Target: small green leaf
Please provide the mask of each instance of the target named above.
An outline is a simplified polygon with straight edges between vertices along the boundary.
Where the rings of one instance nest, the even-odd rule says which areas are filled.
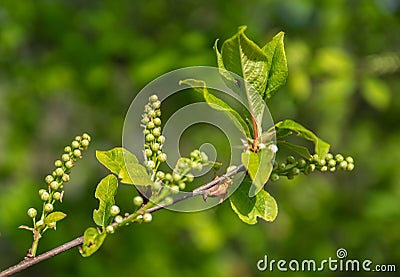
[[[121,170],[118,175],[121,180],[121,182],[126,184],[143,185],[149,185],[153,184],[151,178],[147,172],[146,168],[142,165],[137,163],[129,163],[124,166]]]
[[[251,151],[243,152],[241,157],[243,165],[245,166],[250,177],[253,182],[253,184],[249,192],[249,196],[252,197],[262,190],[264,185],[268,180],[272,171],[273,167],[272,158],[273,160],[274,153],[271,149],[265,148],[256,153]]]
[[[110,224],[111,218],[110,209],[115,203],[115,196],[117,191],[118,185],[118,181],[114,174],[110,174],[103,178],[98,185],[95,192],[95,197],[100,201],[99,205],[99,209],[93,211],[93,218],[95,223],[99,226],[106,226]]]
[[[267,83],[265,93],[262,94],[264,99],[270,99],[276,91],[285,84],[288,74],[288,70],[286,57],[284,47],[284,33],[280,32],[268,43],[262,48],[268,59],[267,73],[268,75],[267,79]]]
[[[83,257],[86,257],[90,256],[98,250],[104,241],[108,233],[104,232],[100,233],[96,228],[92,227],[85,229],[84,236],[84,241],[82,245],[82,248],[80,248],[80,252]]]
[[[306,159],[310,159],[311,157],[311,155],[309,151],[306,147],[298,145],[293,144],[286,141],[281,140],[277,142],[278,146],[283,146],[296,152],[300,155]]]
[[[53,212],[46,216],[45,220],[44,218],[44,222],[45,224],[49,224],[55,222],[56,222],[63,219],[67,216],[65,213],[61,212]]]
[[[315,146],[315,153],[321,158],[323,158],[329,151],[330,145],[326,142],[319,138],[311,131],[305,128],[305,127],[298,123],[292,120],[287,120],[279,122],[274,126],[277,128],[277,133],[279,136],[280,131],[285,130],[289,131],[294,132],[299,136],[310,141],[314,142]]]
[[[138,160],[134,154],[123,148],[119,147],[106,151],[96,151],[96,157],[100,163],[101,163],[112,172],[117,175],[118,175],[120,171],[125,165],[125,163],[138,163]]]
[[[278,208],[277,204],[275,200],[269,193],[264,190],[260,190],[256,195],[256,197],[249,197],[248,194],[252,181],[247,177],[246,177],[238,188],[230,197],[230,202],[232,208],[242,221],[248,224],[252,224],[252,225],[257,223],[257,216],[265,220],[270,222],[274,221],[276,217],[278,212]]]
[[[212,108],[222,111],[232,120],[235,125],[246,137],[251,137],[250,132],[248,127],[246,123],[240,114],[232,108],[225,102],[219,98],[211,94],[208,90],[204,81],[192,79],[181,80],[179,84],[185,84],[190,86],[196,91],[202,93],[205,100]]]

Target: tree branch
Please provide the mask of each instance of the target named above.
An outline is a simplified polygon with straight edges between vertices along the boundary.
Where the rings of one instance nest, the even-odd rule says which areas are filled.
[[[26,258],[19,263],[1,272],[0,273],[0,277],[10,276],[43,261],[53,257],[72,248],[79,246],[83,243],[85,237],[81,236],[60,246],[33,258]],[[197,188],[190,192],[186,193],[179,197],[175,198],[171,204],[158,205],[148,209],[144,212],[151,213],[189,198],[204,194],[207,190],[217,185],[231,177],[237,174],[246,170],[244,166],[240,165],[226,174],[214,179],[210,182]]]

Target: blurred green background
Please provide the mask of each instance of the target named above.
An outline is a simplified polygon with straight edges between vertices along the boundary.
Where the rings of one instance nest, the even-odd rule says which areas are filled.
[[[189,214],[161,211],[155,214],[152,223],[125,228],[107,239],[100,252],[84,260],[75,248],[29,269],[18,276],[106,276],[111,274],[119,276],[263,276],[269,273],[259,273],[255,263],[266,255],[271,259],[324,259],[335,257],[337,248],[345,248],[352,259],[370,259],[376,264],[396,264],[400,271],[400,169],[400,94],[400,2],[396,0],[279,1],[275,0],[241,1],[160,1],[25,1],[3,0],[0,4],[0,269],[4,269],[22,259],[31,243],[31,233],[16,228],[22,224],[31,224],[26,212],[30,206],[40,207],[37,190],[44,185],[43,178],[53,170],[53,162],[74,136],[88,131],[93,139],[90,149],[72,173],[62,207],[69,217],[59,224],[57,232],[48,231],[38,247],[41,253],[81,235],[85,228],[93,225],[91,215],[98,202],[94,197],[95,185],[107,173],[94,158],[94,149],[107,149],[120,145],[124,116],[135,95],[152,79],[171,70],[186,66],[205,65],[216,66],[216,59],[212,47],[216,38],[223,40],[234,34],[240,25],[248,25],[247,35],[262,46],[281,30],[285,31],[289,71],[287,85],[272,99],[269,106],[275,121],[291,118],[303,123],[332,144],[332,151],[354,156],[356,167],[352,173],[319,174],[268,184],[268,189],[277,200],[280,210],[275,222],[248,226],[241,222],[232,211],[228,202],[208,211]],[[123,198],[121,209],[126,211],[132,203]],[[326,276],[346,276],[346,272],[326,272]],[[132,188],[122,188],[120,194],[133,195]],[[309,276],[300,272],[296,276]]]

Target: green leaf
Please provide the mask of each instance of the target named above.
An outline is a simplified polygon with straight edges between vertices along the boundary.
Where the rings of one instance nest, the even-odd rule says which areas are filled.
[[[298,145],[293,144],[286,141],[285,141],[279,140],[281,141],[277,141],[278,147],[281,146],[287,147],[288,148],[296,152],[303,157],[307,159],[310,159],[311,157],[311,155],[309,151],[306,147]]]
[[[106,226],[110,224],[111,218],[110,209],[115,203],[115,196],[117,191],[118,185],[118,180],[113,174],[109,174],[109,175],[103,178],[98,185],[95,192],[95,197],[100,201],[99,205],[99,209],[93,211],[93,218],[95,223],[99,226]]]
[[[120,147],[116,147],[116,148],[106,151],[96,151],[96,157],[100,163],[101,163],[112,172],[117,175],[118,175],[120,171],[125,165],[125,163],[138,163],[138,160],[134,154],[125,149]]]
[[[84,241],[82,245],[82,248],[80,248],[80,252],[83,257],[87,257],[90,256],[98,250],[103,243],[108,233],[104,232],[100,233],[96,228],[92,227],[85,229],[84,236]]]
[[[124,166],[121,170],[118,175],[121,180],[121,182],[126,184],[143,185],[149,185],[153,184],[151,178],[147,172],[146,168],[142,165],[137,163],[129,163]]]
[[[63,219],[67,216],[65,213],[61,212],[53,212],[46,216],[45,220],[44,218],[44,222],[45,224],[49,224],[55,222],[56,222]]]
[[[268,59],[267,74],[268,74],[266,88],[265,93],[262,94],[264,99],[270,99],[276,91],[285,84],[288,74],[288,70],[286,57],[284,47],[284,33],[280,32],[268,43],[262,48]]]
[[[246,123],[240,114],[232,108],[225,102],[221,99],[211,94],[208,90],[204,81],[192,79],[187,79],[179,82],[180,85],[185,84],[190,86],[196,91],[202,93],[205,100],[212,108],[222,111],[232,120],[235,125],[246,137],[250,137],[250,131]]]
[[[268,74],[267,69],[268,64],[267,57],[260,47],[246,37],[244,33],[246,26],[239,27],[239,32],[223,43],[220,54],[215,44],[215,49],[217,56],[218,65],[221,75],[228,86],[238,93],[241,98],[248,104],[249,111],[257,126],[253,126],[254,138],[260,136],[262,132],[261,127],[261,123],[264,110],[264,103],[261,95],[263,95],[266,87]],[[229,72],[235,73],[244,79],[244,84],[230,73]]]
[[[256,153],[251,151],[243,152],[241,157],[243,165],[245,166],[250,177],[253,183],[253,185],[249,191],[249,196],[252,197],[262,190],[264,185],[268,180],[272,171],[273,167],[272,158],[273,160],[274,153],[271,149],[265,148]]]
[[[256,197],[249,197],[248,194],[252,181],[247,177],[246,177],[238,188],[230,197],[230,202],[232,208],[242,221],[248,224],[257,224],[257,216],[265,220],[270,222],[274,221],[276,217],[278,212],[278,208],[277,204],[275,200],[269,193],[264,190],[260,190],[256,195]]]
[[[267,82],[267,68],[268,62],[267,57],[260,47],[252,41],[247,38],[244,33],[247,27],[245,26],[241,26],[235,35],[224,42],[221,49],[221,53],[220,56],[216,47],[216,51],[219,62],[219,66],[240,76],[257,90],[260,94],[264,93]]]
[[[329,151],[330,145],[326,142],[319,138],[311,131],[305,128],[305,127],[298,123],[292,120],[287,120],[279,122],[274,126],[279,130],[277,130],[277,134],[279,134],[279,131],[284,130],[294,132],[299,136],[310,141],[314,142],[315,146],[315,153],[321,158],[323,158]]]

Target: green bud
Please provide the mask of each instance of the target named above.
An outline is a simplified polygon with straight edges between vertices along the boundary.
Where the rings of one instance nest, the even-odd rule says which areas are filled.
[[[194,178],[193,174],[190,174],[190,173],[186,175],[187,180],[188,182],[192,182],[194,179]]]
[[[174,181],[173,180],[172,175],[169,173],[168,172],[165,176],[165,179],[170,182]]]
[[[161,105],[161,101],[157,100],[159,101],[155,101],[152,105],[152,108],[155,109],[159,109]]]
[[[75,139],[76,141],[80,142],[82,138],[81,136],[76,136]]]
[[[160,153],[162,154],[158,155],[158,160],[161,162],[165,162],[167,158],[167,155],[164,153]]]
[[[67,161],[65,164],[65,166],[67,169],[71,169],[74,165],[73,161],[71,160]]]
[[[153,117],[160,117],[161,116],[161,112],[158,108],[155,112],[155,116]]]
[[[152,221],[152,215],[149,213],[145,213],[143,216],[143,221],[147,223]]]
[[[156,137],[159,137],[161,134],[161,128],[159,127],[157,127],[152,130],[152,134]]]
[[[44,189],[40,189],[39,192],[39,196],[40,196],[45,192],[47,191]]]
[[[279,180],[280,178],[278,174],[274,173],[272,173],[271,176],[271,180],[274,182]]]
[[[152,150],[148,149],[145,149],[144,154],[145,152],[146,157],[151,157],[153,154]]]
[[[53,210],[53,205],[51,203],[47,203],[44,208],[44,211],[48,213],[52,212]]]
[[[59,201],[60,200],[62,195],[61,194],[60,192],[55,192],[53,195],[53,199],[57,201]]]
[[[85,139],[81,141],[81,145],[85,148],[89,146],[89,141]]]
[[[299,174],[300,173],[300,169],[296,167],[295,167],[291,169],[291,173],[295,176]]]
[[[336,166],[336,161],[333,159],[332,159],[328,161],[328,167],[332,168]]]
[[[334,158],[332,154],[331,153],[327,153],[329,154],[326,154],[325,159],[328,161],[333,159]]]
[[[46,191],[44,192],[40,195],[40,196],[42,200],[42,201],[46,201],[49,200],[50,196],[50,194]]]
[[[148,128],[146,129],[151,129],[155,128],[155,124],[151,121],[149,122],[148,122],[146,126]]]
[[[318,162],[319,161],[319,157],[318,154],[314,154],[312,157],[312,160]]]
[[[42,220],[40,220],[36,222],[35,227],[40,227],[44,225],[44,221]]]
[[[55,173],[56,171],[56,175],[60,177],[61,176],[64,174],[64,170],[60,167],[58,168],[56,168]]]
[[[154,135],[150,133],[151,134],[147,134],[146,137],[146,141],[149,142],[153,141],[154,139]]]
[[[201,171],[203,167],[201,163],[193,163],[192,166],[193,169],[196,170]]]
[[[190,157],[195,160],[199,159],[200,157],[200,151],[196,149],[197,150],[193,150],[190,154]]]
[[[160,144],[158,143],[153,143],[151,146],[152,150],[154,151],[158,151],[160,148]]]
[[[165,173],[161,171],[159,171],[156,173],[156,177],[161,180],[164,179],[165,175]]]
[[[328,169],[328,167],[326,166],[322,166],[320,170],[322,172],[326,172]]]
[[[106,232],[109,234],[113,234],[115,231],[113,226],[110,225],[106,227]]]
[[[156,102],[158,100],[158,96],[155,94],[154,94],[150,96],[149,99],[150,102]]]
[[[319,162],[319,165],[324,166],[326,164],[326,160],[325,159],[321,159]]]
[[[182,182],[182,181],[178,183],[179,188],[180,190],[184,190],[186,186],[185,182]]]
[[[111,206],[110,210],[110,214],[113,216],[115,216],[119,214],[120,212],[120,208],[116,205],[112,205],[114,206]]]
[[[315,164],[311,164],[310,163],[309,168],[311,172],[315,171],[316,167]]]
[[[65,162],[69,161],[70,159],[70,158],[69,154],[63,154],[62,157],[62,161]]]
[[[28,216],[31,218],[35,218],[37,214],[37,210],[34,208],[29,208],[27,212]]]
[[[181,180],[182,176],[181,175],[177,173],[173,173],[173,179],[176,183],[177,182],[180,180]]]
[[[72,150],[70,146],[66,146],[64,149],[65,154],[66,153],[70,153]]]
[[[117,215],[114,220],[117,224],[118,222],[118,224],[123,222],[123,217],[121,215]]]
[[[278,167],[278,170],[282,172],[283,171],[285,170],[286,166],[286,164],[284,163],[280,163]]]
[[[50,183],[50,188],[53,190],[57,190],[59,186],[59,183],[56,181],[54,181]]]
[[[342,161],[341,163],[340,161],[339,167],[340,169],[345,170],[346,170],[348,165],[347,161]]]
[[[180,186],[174,185],[170,187],[172,193],[175,194],[179,192],[179,187]]]
[[[354,168],[355,167],[353,163],[349,163],[347,166],[347,171],[352,171]]]
[[[63,174],[62,179],[64,182],[69,182],[70,178],[71,177],[67,174]]]
[[[146,114],[145,116],[144,114],[144,116],[141,121],[141,123],[145,124],[146,126],[149,121],[149,119]]]
[[[63,164],[61,160],[56,160],[55,163],[56,168],[57,167],[61,167]]]
[[[157,140],[160,144],[163,144],[165,141],[165,136],[161,135],[160,135]]]
[[[75,148],[73,149],[79,148],[80,144],[78,141],[74,140],[71,144],[72,148]]]
[[[48,184],[50,184],[54,179],[55,178],[51,175],[47,175],[45,178],[45,182]]]
[[[141,206],[143,203],[143,198],[141,196],[137,196],[133,198],[133,202],[135,206]]]
[[[160,126],[161,124],[161,119],[157,117],[156,116],[153,120],[153,121],[156,126]]]
[[[85,139],[89,141],[90,142],[91,141],[91,137],[86,133],[85,132],[82,136],[82,139]]]
[[[76,158],[80,158],[81,156],[81,150],[77,149],[76,148],[73,152],[73,154]]]
[[[298,167],[300,168],[304,168],[307,164],[307,163],[304,159],[300,159],[298,162]]]
[[[329,167],[329,171],[332,172],[334,172],[336,169],[336,167]]]
[[[341,154],[337,154],[335,157],[336,161],[340,163],[341,162],[345,159],[344,158]]]
[[[48,228],[54,228],[55,230],[56,226],[56,222],[49,222],[51,223],[47,224]]]
[[[346,157],[346,161],[349,163],[353,164],[354,162],[353,158],[351,156],[347,156],[349,157]]]
[[[296,161],[294,157],[292,156],[288,156],[287,159],[287,163],[290,164],[294,164]]]
[[[155,167],[155,162],[151,160],[150,160],[146,162],[147,166],[152,169],[156,168]]]

